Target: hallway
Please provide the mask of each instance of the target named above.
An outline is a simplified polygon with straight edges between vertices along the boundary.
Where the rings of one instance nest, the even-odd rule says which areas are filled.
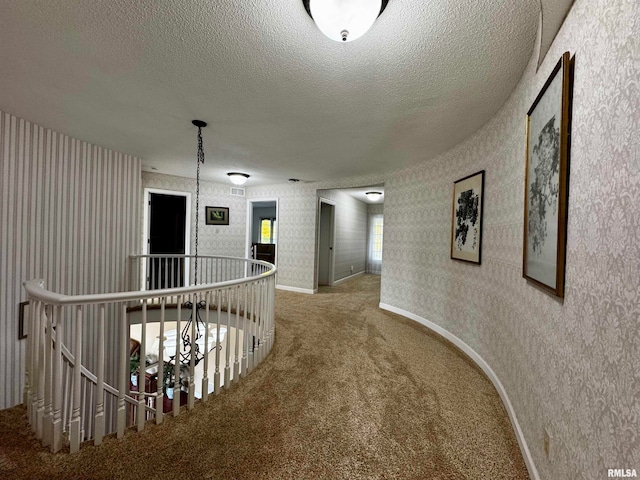
[[[9,478],[107,479],[114,478],[174,478],[179,477],[237,479],[331,478],[472,479],[529,479],[510,424],[496,391],[483,373],[452,346],[435,337],[423,326],[378,308],[381,276],[363,275],[334,287],[322,287],[317,295],[276,291],[276,341],[270,356],[240,384],[175,419],[168,417],[162,426],[149,425],[142,433],[127,432],[122,442],[110,438],[100,447],[87,446],[75,455],[52,455],[27,434],[23,408],[18,407],[0,412],[0,473]]]

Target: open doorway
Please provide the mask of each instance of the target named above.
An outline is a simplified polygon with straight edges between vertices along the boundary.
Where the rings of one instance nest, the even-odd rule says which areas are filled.
[[[316,244],[315,289],[321,286],[336,286],[357,276],[368,274],[382,274],[383,209],[384,185],[332,189],[317,190]]]
[[[190,218],[191,202],[190,193],[155,189],[144,189],[145,202],[144,217],[144,237],[143,254],[156,255],[188,255],[190,250]],[[178,258],[166,259],[152,258],[143,263],[142,269],[143,289],[171,288],[183,286],[189,284],[188,274],[189,270],[188,259]]]
[[[318,253],[317,286],[329,286],[333,285],[334,277],[334,250],[333,252],[335,229],[335,203],[320,197],[319,202],[319,218]]]
[[[278,203],[277,199],[250,199],[248,203],[247,226],[247,256],[254,259],[263,260],[276,265],[277,259],[278,227]]]

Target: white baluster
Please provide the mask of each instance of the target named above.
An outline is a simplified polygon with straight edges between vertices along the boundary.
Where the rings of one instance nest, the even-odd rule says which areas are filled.
[[[262,296],[263,290],[261,287],[261,283],[259,280],[256,284],[257,291],[256,294],[255,324],[255,329],[256,333],[255,336],[254,359],[254,367],[258,365],[262,361],[261,354],[262,347],[261,328],[262,322],[261,315],[263,299]]]
[[[201,388],[202,396],[201,398],[204,403],[208,400],[209,391],[208,380],[209,358],[209,338],[211,334],[210,329],[210,296],[211,292],[207,291],[205,295],[205,339],[204,343],[205,347],[205,353],[203,369],[202,387]],[[209,262],[206,263],[208,269]]]
[[[30,343],[31,384],[30,392],[30,396],[27,402],[28,418],[34,433],[37,432],[37,403],[39,383],[39,355],[41,354],[39,341],[40,313],[43,307],[41,300],[33,303],[31,319],[28,332],[28,339]]]
[[[127,318],[126,304],[122,304],[120,311],[120,363],[118,371],[119,384],[118,393],[117,426],[117,438],[123,438],[126,426],[126,414],[125,395],[128,391],[130,378],[129,372],[130,352],[130,337]]]
[[[243,299],[244,313],[242,321],[243,342],[243,346],[241,368],[240,376],[245,377],[247,373],[248,367],[248,360],[249,338],[250,336],[248,332],[248,310],[249,310],[247,301],[248,299],[248,287],[245,283],[242,287],[243,293]]]
[[[267,297],[267,302],[266,321],[265,326],[267,330],[266,347],[266,355],[270,352],[272,344],[273,338],[273,333],[272,329],[273,323],[273,300],[271,290],[271,279],[267,278],[265,281],[265,285]]]
[[[70,453],[74,453],[79,451],[81,440],[81,377],[82,355],[82,306],[76,306],[76,319],[74,355],[73,382],[72,413],[69,428]]]
[[[229,388],[231,383],[230,374],[230,348],[231,344],[230,339],[230,322],[232,302],[232,298],[231,289],[229,288],[225,290],[227,295],[226,310],[226,332],[225,355],[224,384],[225,389]]]
[[[55,306],[56,333],[55,351],[53,359],[53,370],[52,374],[53,392],[52,427],[52,437],[51,450],[54,454],[62,448],[63,438],[63,422],[62,417],[63,395],[63,355],[61,346],[64,336],[64,323],[62,317],[62,306]]]
[[[155,277],[156,273],[155,272],[156,268],[155,267],[156,263],[155,261],[156,257],[154,256],[149,259],[150,263],[149,286],[149,290],[154,289],[155,287]]]
[[[138,369],[138,399],[136,411],[137,431],[141,431],[144,429],[144,425],[146,418],[146,399],[145,395],[146,385],[146,338],[147,316],[147,304],[148,300],[144,298],[142,306],[141,333],[140,350],[139,355],[140,361]]]
[[[105,304],[99,304],[98,328],[97,363],[97,378],[95,404],[95,432],[94,445],[99,445],[102,443],[105,431],[104,380],[105,346]]]
[[[256,294],[255,287],[256,285],[254,281],[251,285],[251,306],[249,318],[249,336],[248,343],[249,347],[248,352],[248,366],[247,373],[249,373],[253,370],[254,366],[255,342],[255,322]]]
[[[270,295],[271,303],[270,311],[271,327],[271,339],[270,350],[273,345],[275,340],[275,289],[275,276],[272,276],[269,278],[271,291]]]
[[[220,362],[220,337],[221,315],[221,304],[222,300],[221,296],[221,292],[218,290],[216,293],[217,318],[216,325],[216,331],[215,354],[215,362],[214,385],[214,394],[220,394],[220,368],[219,370]]]
[[[239,285],[235,287],[236,295],[236,314],[234,328],[235,326],[235,348],[234,359],[233,380],[234,384],[238,382],[240,375],[240,364],[239,360],[240,354],[239,350],[240,324],[240,310],[241,306],[240,295],[240,287]]]
[[[45,385],[44,406],[43,429],[43,446],[49,446],[52,442],[52,367],[54,354],[52,349],[53,325],[54,327],[52,310],[50,315],[46,315],[45,346],[44,354],[45,362]]]
[[[39,308],[37,325],[38,359],[38,386],[35,406],[36,418],[36,437],[41,440],[44,434],[43,422],[44,414],[44,400],[45,378],[45,366],[46,362],[45,353],[45,341],[46,315],[45,306],[41,303]]]
[[[271,320],[270,321],[271,313],[271,305],[270,288],[270,284],[269,279],[264,279],[265,301],[265,307],[264,328],[265,346],[263,354],[263,359],[269,353],[270,349],[271,331],[270,332]]]
[[[190,356],[189,369],[188,392],[187,408],[190,410],[194,408],[195,394],[195,362],[197,343],[196,344],[197,319],[199,314],[197,304],[198,300],[198,296],[194,294],[192,297],[191,324],[191,334]],[[206,342],[204,348],[206,352]]]
[[[172,412],[174,417],[178,416],[180,412],[180,405],[181,401],[180,396],[180,381],[181,383],[180,375],[181,357],[180,352],[182,340],[181,335],[181,310],[183,298],[180,294],[177,298],[177,312],[176,335],[176,345],[174,367],[174,384],[173,389]]]
[[[165,321],[166,296],[161,298],[160,323],[158,356],[157,383],[157,394],[155,407],[156,409],[156,424],[161,424],[163,421],[164,413],[163,408],[164,410],[164,359],[165,341],[164,337]]]

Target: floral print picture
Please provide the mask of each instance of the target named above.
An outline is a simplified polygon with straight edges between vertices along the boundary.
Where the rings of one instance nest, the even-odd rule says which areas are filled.
[[[523,276],[554,295],[562,297],[564,288],[564,259],[566,232],[567,160],[569,81],[569,54],[565,53],[554,69],[527,115],[527,152],[526,175]]]
[[[481,263],[481,245],[484,175],[484,170],[454,182],[453,207],[451,253],[451,258],[479,264]]]

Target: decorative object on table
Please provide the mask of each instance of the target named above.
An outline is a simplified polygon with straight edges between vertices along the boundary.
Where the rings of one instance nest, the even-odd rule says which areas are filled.
[[[564,297],[564,286],[569,159],[572,74],[572,62],[568,52],[565,52],[551,73],[527,114],[527,120],[523,260],[523,277],[548,292],[559,297]]]
[[[483,200],[484,184],[484,170],[483,170],[458,180],[454,184],[452,214],[451,258],[477,264],[481,264],[482,228],[482,223],[484,204]]]
[[[205,210],[206,218],[206,225],[229,225],[229,207],[211,207],[207,206]]]

